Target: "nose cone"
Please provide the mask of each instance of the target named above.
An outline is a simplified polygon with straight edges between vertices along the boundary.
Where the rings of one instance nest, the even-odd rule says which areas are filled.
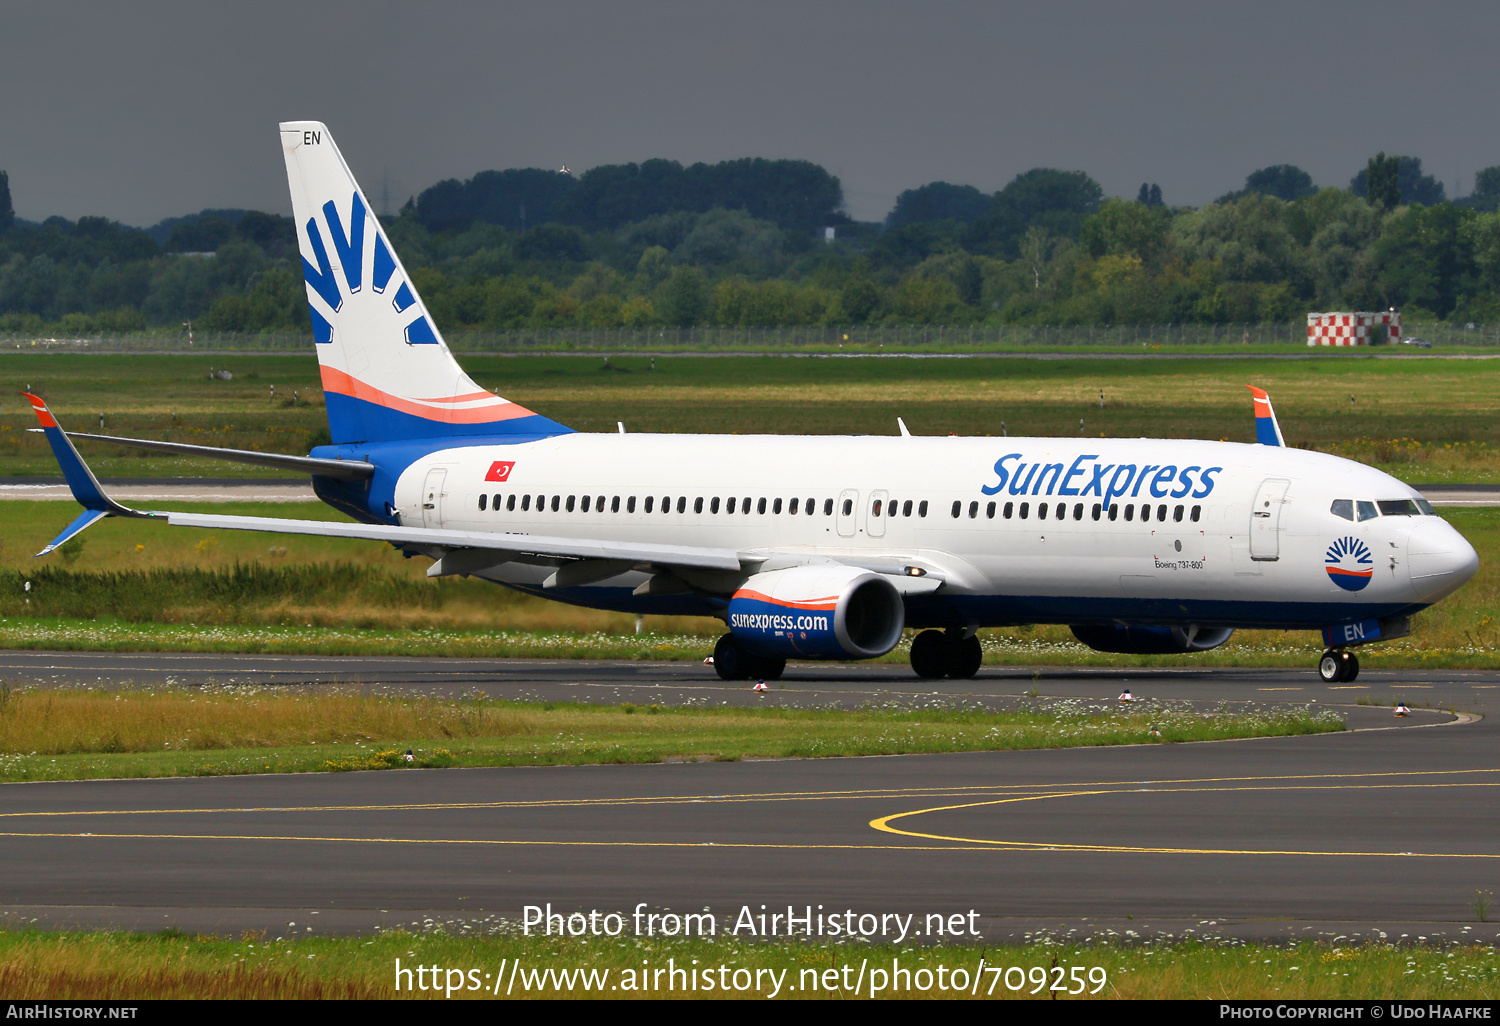
[[[1478,569],[1478,556],[1473,547],[1448,522],[1432,517],[1422,517],[1411,533],[1408,543],[1408,562],[1413,587],[1422,601],[1433,602],[1451,593],[1468,581]]]

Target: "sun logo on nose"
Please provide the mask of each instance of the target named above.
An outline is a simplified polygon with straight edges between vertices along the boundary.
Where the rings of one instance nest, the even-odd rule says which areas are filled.
[[[1346,536],[1338,539],[1329,547],[1325,555],[1325,569],[1331,580],[1339,587],[1347,591],[1359,591],[1367,586],[1373,576],[1373,559],[1370,549],[1359,539]]]

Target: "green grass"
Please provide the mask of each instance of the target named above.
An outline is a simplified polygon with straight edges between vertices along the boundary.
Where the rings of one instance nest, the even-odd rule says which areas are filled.
[[[937,707],[916,709],[675,708],[393,697],[331,687],[296,693],[283,689],[229,688],[104,691],[59,689],[20,690],[0,688],[0,782],[397,769],[408,765],[400,754],[410,748],[418,767],[612,764],[856,756],[1169,743],[1343,731],[1344,723],[1332,710],[1239,708],[1198,712],[1186,705],[1146,703],[1128,708],[1079,700],[1029,701],[1009,713]]]
[[[740,997],[766,999],[780,978],[779,999],[870,997],[872,983],[905,979],[892,970],[908,970],[913,988],[877,992],[879,997],[969,998],[968,989],[937,985],[940,964],[945,983],[958,968],[977,999],[1077,1000],[1099,998],[1230,1000],[1433,999],[1493,1000],[1500,995],[1500,958],[1490,943],[1302,942],[1283,946],[1220,940],[1106,938],[1086,943],[1054,938],[1021,946],[984,943],[926,946],[796,940],[762,942],[726,935],[692,939],[633,936],[628,910],[622,937],[523,937],[520,926],[492,916],[381,932],[373,936],[325,937],[317,935],[317,916],[293,912],[284,928],[229,937],[208,935],[0,931],[0,991],[12,999],[130,1000],[176,998],[416,999],[429,1000],[547,997]],[[733,985],[735,970],[746,990],[665,991],[666,973],[660,988],[638,989],[643,968],[695,968]],[[1081,995],[1048,993],[1052,966],[1079,970]],[[437,967],[442,986],[418,991],[415,976],[397,978],[397,960],[406,969]],[[559,988],[556,972],[573,979],[586,967],[603,989]],[[981,958],[986,967],[1019,968],[1005,984],[1006,973],[979,972]],[[714,909],[717,916],[734,915],[735,909]]]
[[[898,415],[918,434],[1078,436],[1099,437],[1189,437],[1252,441],[1255,433],[1245,382],[1268,388],[1291,444],[1340,451],[1411,481],[1500,481],[1500,419],[1493,416],[1500,378],[1498,360],[1381,359],[1368,354],[1315,354],[1297,361],[1237,355],[1233,358],[1153,360],[1093,359],[843,359],[802,356],[656,357],[612,356],[607,371],[600,356],[465,356],[462,363],[480,385],[582,431],[612,431],[620,420],[632,431],[752,433],[894,433]],[[315,358],[307,355],[0,354],[0,382],[41,391],[70,430],[97,431],[103,413],[106,433],[297,454],[327,437]],[[209,460],[186,460],[95,443],[80,447],[100,476],[285,476],[278,472]],[[57,475],[46,441],[26,431],[35,421],[20,402],[0,406],[0,477]],[[229,367],[237,376],[229,382],[208,379],[209,367]],[[307,405],[286,406],[293,389]]]

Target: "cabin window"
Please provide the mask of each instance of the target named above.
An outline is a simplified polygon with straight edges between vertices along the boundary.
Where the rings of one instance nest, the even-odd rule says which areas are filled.
[[[1116,521],[1121,508],[1118,504],[1114,504],[1109,507],[1109,512],[1108,517],[1110,521]]]
[[[1156,518],[1159,522],[1167,520],[1168,509],[1167,505],[1161,503],[1157,508]]]
[[[922,500],[918,507],[918,513],[919,517],[925,518],[928,511],[928,503],[926,500]]]
[[[614,496],[611,501],[611,513],[619,513],[621,502],[621,497],[617,496]]]
[[[648,514],[653,512],[654,500],[654,496],[647,496],[644,500],[644,512]]]
[[[805,511],[806,515],[814,515],[816,508],[816,500],[810,497],[806,500],[805,507]]]
[[[1373,519],[1379,516],[1379,512],[1376,507],[1375,503],[1364,500],[1358,500],[1356,504],[1357,521],[1364,521]]]
[[[502,502],[503,496],[497,493],[493,495],[491,502],[491,507],[495,512],[499,512],[502,507]]]
[[[529,494],[522,496],[521,504],[521,508],[523,512],[530,510],[531,498]]]
[[[606,497],[601,495],[601,496],[596,497],[595,506],[595,511],[602,514],[605,510],[605,501]]]
[[[701,497],[696,497],[694,503],[694,514],[702,514],[704,507],[704,499]]]
[[[1193,523],[1200,522],[1201,506],[1196,505],[1191,508],[1190,518]]]
[[[757,501],[757,515],[765,515],[767,508],[767,499],[763,497]]]
[[[634,513],[636,508],[636,496],[629,496],[627,500],[626,508],[628,513]]]
[[[1028,519],[1029,507],[1029,503],[1023,501],[1019,506],[1019,518],[1024,520]]]
[[[1125,508],[1125,519],[1127,522],[1134,520],[1134,504],[1127,504]]]
[[[779,515],[782,511],[783,500],[777,497],[773,502],[773,506],[772,510],[773,514]]]
[[[912,514],[913,508],[913,503],[911,500],[907,500],[903,503],[902,510],[902,515],[909,518]]]
[[[842,512],[844,516],[848,516],[852,514],[853,508],[853,499],[845,499],[842,505]]]
[[[1092,505],[1092,520],[1097,521],[1101,520],[1102,506],[1098,502]]]
[[[1330,512],[1334,515],[1348,521],[1354,521],[1354,505],[1352,499],[1334,499],[1330,508]]]
[[[1047,517],[1048,509],[1048,503],[1040,503],[1038,506],[1038,518],[1044,521]]]
[[[872,517],[880,517],[882,510],[882,500],[876,499],[872,501],[871,513]]]
[[[1002,517],[1007,520],[1012,519],[1014,508],[1014,503],[1010,502],[1006,502],[1003,507],[1002,512]]]
[[[986,505],[986,515],[987,519],[995,519],[997,505],[995,502],[991,501]]]
[[[488,497],[485,493],[478,496],[478,507],[480,511],[486,510]]]
[[[1149,504],[1143,504],[1141,508],[1141,518],[1142,522],[1149,522],[1151,515],[1151,508]]]
[[[789,501],[788,511],[789,515],[796,515],[799,510],[799,498],[794,498]]]
[[[977,517],[979,505],[977,501],[971,501],[969,506],[968,515],[971,520]]]
[[[825,500],[824,505],[824,516],[833,515],[833,510],[834,500],[830,498]]]
[[[551,505],[550,507],[553,512],[559,511],[561,498],[558,494],[551,497]]]
[[[514,511],[516,507],[516,494],[512,494],[508,496],[506,504],[507,511]]]
[[[733,515],[736,511],[737,505],[737,499],[734,497],[729,497],[726,501],[726,512]]]
[[[586,513],[591,511],[591,497],[587,495],[582,497],[581,504],[581,511]],[[570,501],[570,510],[571,508],[571,499]]]
[[[1178,505],[1174,507],[1173,514],[1173,518],[1174,522],[1181,522],[1183,519],[1185,508],[1183,505]]]
[[[687,502],[687,498],[684,496],[678,497],[677,504],[677,513],[682,514],[686,512]]]
[[[663,497],[662,501],[661,512],[664,514],[669,514],[672,510],[672,501],[670,497]]]
[[[575,496],[569,495],[566,500],[566,512],[572,513],[575,509]]]
[[[1066,519],[1067,511],[1067,507],[1065,503],[1057,503],[1055,514],[1055,519],[1060,521]]]
[[[1074,505],[1073,518],[1076,521],[1082,521],[1084,514],[1084,506],[1081,502]]]
[[[710,500],[710,510],[711,514],[718,515],[720,508],[720,497],[712,497]]]
[[[952,504],[951,511],[951,515],[953,518],[957,518],[961,515],[962,501],[956,500]]]
[[[742,502],[742,512],[747,515],[751,512],[751,500],[749,497],[745,497]]]

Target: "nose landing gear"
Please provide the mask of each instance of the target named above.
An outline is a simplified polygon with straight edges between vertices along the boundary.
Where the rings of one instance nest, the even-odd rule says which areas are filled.
[[[1359,661],[1351,651],[1330,649],[1324,653],[1319,662],[1319,674],[1323,681],[1328,683],[1351,682],[1356,679],[1359,672]]]

